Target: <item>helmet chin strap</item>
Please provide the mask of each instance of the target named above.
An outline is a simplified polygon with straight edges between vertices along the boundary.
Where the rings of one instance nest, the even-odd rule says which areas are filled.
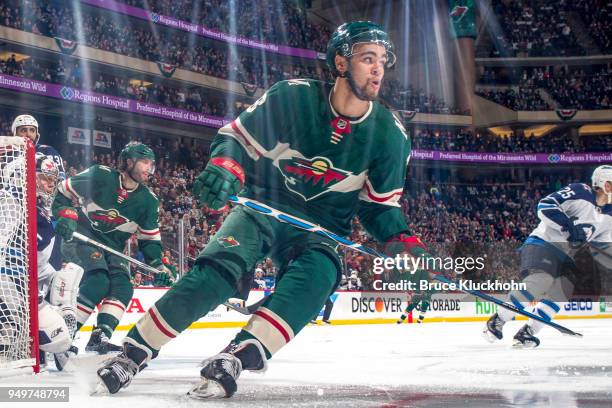
[[[135,166],[135,162],[130,169],[126,169],[126,170],[125,174],[132,180],[137,184],[140,184],[140,182],[136,180],[134,176],[133,177],[133,173]]]
[[[608,204],[612,204],[612,192],[606,192],[605,188],[605,184],[604,187],[601,187],[597,189],[602,191],[601,192],[606,196],[607,201],[604,205]]]

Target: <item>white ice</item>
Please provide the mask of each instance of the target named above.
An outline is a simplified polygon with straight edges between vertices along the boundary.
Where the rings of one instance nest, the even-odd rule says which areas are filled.
[[[511,348],[511,338],[523,323],[511,322],[506,325],[504,341],[490,345],[481,337],[482,323],[443,323],[390,325],[324,326],[308,326],[269,362],[269,369],[265,374],[243,373],[240,379],[238,392],[231,400],[197,401],[184,396],[187,390],[198,381],[200,359],[219,352],[233,336],[238,329],[209,329],[187,330],[163,349],[159,357],[134,379],[130,387],[113,396],[90,396],[99,357],[81,353],[75,361],[76,372],[58,372],[51,370],[43,374],[0,379],[0,385],[28,386],[61,385],[70,386],[70,406],[82,408],[111,407],[151,408],[164,406],[195,407],[277,407],[300,406],[332,407],[503,407],[513,406],[544,407],[612,407],[612,320],[564,320],[559,322],[584,334],[583,338],[566,337],[547,327],[541,333],[542,345],[537,349],[519,350]],[[90,333],[81,333],[77,344],[83,349]],[[113,341],[118,342],[127,332],[116,332]]]

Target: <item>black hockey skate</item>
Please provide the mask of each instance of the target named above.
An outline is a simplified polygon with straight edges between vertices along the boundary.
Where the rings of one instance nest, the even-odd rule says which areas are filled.
[[[220,353],[203,361],[203,367],[200,373],[202,381],[188,392],[188,396],[199,399],[224,398],[230,398],[237,390],[237,386],[236,381],[239,377],[243,369],[247,370],[264,372],[267,368],[265,353],[260,343],[256,340],[247,340],[238,344],[232,342]]]
[[[109,352],[120,352],[124,349],[121,346],[110,343],[110,340],[106,334],[102,329],[94,327],[92,334],[85,348],[86,352],[96,352],[101,355],[106,354]]]
[[[188,392],[188,396],[200,399],[217,398],[229,398],[236,392],[237,388],[236,381],[242,370],[242,365],[240,360],[234,355],[227,353],[220,353],[204,361],[204,366],[200,373],[202,382],[193,388]]]
[[[53,354],[55,362],[56,367],[58,371],[63,371],[67,364],[69,360],[78,354],[78,349],[76,346],[72,345],[68,350],[62,353],[57,353]]]
[[[490,317],[486,324],[486,326],[483,332],[483,337],[488,341],[492,343],[503,338],[503,334],[502,330],[505,323],[499,316],[498,313],[496,313]]]
[[[516,334],[513,339],[513,347],[518,348],[534,348],[540,345],[540,341],[534,334],[532,327],[527,324],[525,324]]]
[[[104,387],[108,393],[113,394],[117,393],[120,389],[125,388],[130,384],[133,378],[138,372],[146,367],[146,363],[147,353],[143,350],[133,345],[125,343],[123,350],[120,354],[105,361],[102,367],[98,369],[97,374],[101,381],[98,386],[98,391],[104,391]]]

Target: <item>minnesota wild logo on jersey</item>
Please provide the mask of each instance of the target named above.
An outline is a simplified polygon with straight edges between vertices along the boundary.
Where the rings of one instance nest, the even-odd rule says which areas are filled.
[[[315,157],[311,159],[297,157],[293,157],[288,159],[281,159],[278,166],[285,179],[285,184],[288,189],[304,198],[307,201],[319,196],[329,191],[332,186],[345,179],[350,175],[350,172],[335,168],[329,159],[322,157]]]
[[[230,235],[231,236],[224,236],[217,238],[217,242],[222,246],[226,248],[229,248],[238,246],[241,244],[234,237]]]
[[[111,231],[115,230],[120,226],[130,221],[121,215],[116,209],[110,209],[108,210],[99,210],[91,212],[87,214],[90,221],[92,227],[97,230],[103,233],[107,233]]]

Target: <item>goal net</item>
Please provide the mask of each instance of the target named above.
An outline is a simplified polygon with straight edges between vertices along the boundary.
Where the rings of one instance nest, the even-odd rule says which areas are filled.
[[[0,136],[0,376],[10,374],[17,369],[31,369],[38,372],[38,336],[37,309],[38,301],[36,259],[36,191],[35,152],[32,143],[27,138]]]

